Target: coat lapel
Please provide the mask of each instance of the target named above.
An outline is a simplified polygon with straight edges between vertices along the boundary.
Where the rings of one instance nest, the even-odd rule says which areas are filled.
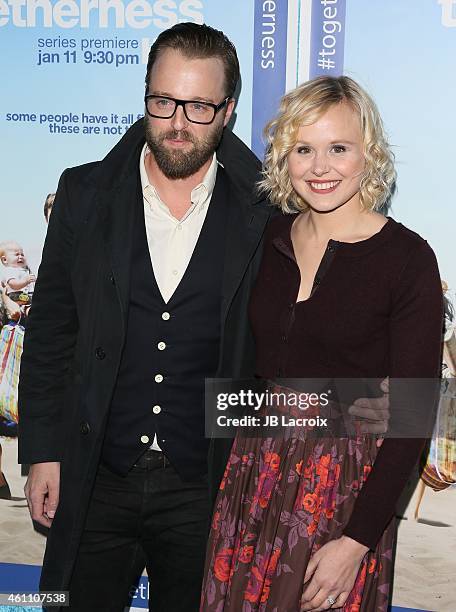
[[[231,192],[230,197],[230,207],[227,228],[224,273],[222,284],[222,325],[224,324],[230,306],[236,292],[240,285],[245,272],[262,238],[270,213],[270,209],[262,199],[252,207],[252,202],[240,202],[236,195]]]
[[[224,324],[229,308],[246,270],[255,251],[259,245],[272,209],[263,197],[259,196],[256,186],[261,177],[261,163],[242,141],[230,130],[225,129],[224,134],[217,151],[217,158],[224,167],[230,184],[229,205],[229,216],[227,224],[225,263],[222,290],[222,324]]]
[[[105,191],[100,197],[103,239],[105,247],[111,266],[112,276],[111,281],[115,284],[121,306],[123,323],[125,327],[128,310],[130,283],[130,268],[133,237],[133,230],[135,218],[139,207],[141,194],[139,173],[132,175],[115,189]]]
[[[100,168],[100,175],[98,183],[98,212],[101,224],[103,240],[108,259],[110,263],[112,276],[111,281],[115,284],[122,312],[123,334],[125,333],[129,299],[131,258],[133,239],[133,231],[135,219],[142,202],[141,184],[139,170],[139,159],[144,140],[144,131],[142,125],[138,121],[103,161]]]

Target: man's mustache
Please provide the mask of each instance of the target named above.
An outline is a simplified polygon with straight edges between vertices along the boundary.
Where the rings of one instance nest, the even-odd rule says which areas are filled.
[[[187,141],[192,142],[194,142],[193,136],[188,132],[184,130],[180,131],[176,130],[171,130],[161,135],[161,140],[162,142],[167,139],[175,139]]]

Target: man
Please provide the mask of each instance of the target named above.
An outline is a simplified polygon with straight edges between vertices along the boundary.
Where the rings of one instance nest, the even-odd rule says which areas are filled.
[[[239,69],[235,48],[223,34],[205,25],[182,23],[162,33],[151,48],[146,75],[145,120],[134,125],[104,160],[63,172],[50,221],[22,361],[20,392],[20,432],[19,461],[33,464],[25,490],[33,520],[50,528],[40,585],[42,590],[70,590],[70,610],[122,610],[128,601],[128,594],[146,565],[150,580],[149,610],[173,612],[198,610],[210,505],[208,490],[208,444],[204,437],[204,377],[250,378],[254,373],[254,349],[246,313],[250,291],[259,266],[262,236],[270,213],[266,201],[257,195],[255,186],[261,175],[258,159],[226,127],[232,114]],[[210,480],[215,486],[223,472],[230,441],[221,441],[210,450]]]
[[[229,130],[224,131],[234,109],[233,94],[240,74],[235,48],[222,33],[209,27],[184,22],[162,33],[151,48],[147,70],[145,120],[134,125],[104,160],[65,171],[61,177],[50,221],[22,361],[20,392],[20,428],[19,461],[32,464],[26,488],[32,519],[50,528],[40,585],[42,590],[70,590],[70,610],[121,610],[145,565],[150,576],[150,610],[173,612],[197,610],[210,511],[207,483],[207,441],[204,437],[204,378],[214,376],[250,376],[253,371],[253,347],[246,316],[249,292],[259,264],[260,243],[269,214],[265,201],[254,194],[261,166],[255,156]]]

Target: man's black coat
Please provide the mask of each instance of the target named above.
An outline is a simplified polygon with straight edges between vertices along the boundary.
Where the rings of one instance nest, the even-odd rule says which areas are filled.
[[[139,157],[144,141],[144,127],[140,119],[103,160],[67,170],[62,174],[50,221],[28,326],[22,359],[19,395],[20,424],[19,429],[19,463],[61,461],[60,501],[48,538],[40,588],[47,590],[65,590],[68,586],[98,464],[107,416],[121,358],[129,299],[130,256],[132,245],[133,198],[138,197]],[[222,331],[218,377],[249,377],[253,374],[254,348],[247,317],[249,294],[259,266],[261,241],[270,212],[267,202],[256,194],[255,184],[260,177],[260,163],[247,147],[227,129],[216,154],[228,176],[230,211],[226,229],[227,235],[221,311]],[[214,491],[222,475],[230,444],[228,439],[212,443],[209,455],[209,476]]]

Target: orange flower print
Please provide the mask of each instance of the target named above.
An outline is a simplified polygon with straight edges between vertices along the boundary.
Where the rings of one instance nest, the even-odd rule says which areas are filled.
[[[325,454],[327,455],[322,455],[318,463],[317,468],[317,473],[318,475],[320,469],[328,469],[330,465],[331,458],[330,454]]]
[[[218,511],[214,513],[212,524],[212,528],[215,532],[216,531],[219,529],[220,519],[220,512]]]
[[[229,469],[228,464],[225,470],[223,477],[219,487],[220,490],[224,490],[226,482],[227,477],[229,472]]]
[[[275,573],[277,565],[280,555],[281,551],[280,548],[275,548],[277,549],[274,549],[273,553],[270,558],[266,572],[269,576]]]
[[[266,508],[270,500],[274,485],[275,481],[275,477],[266,471],[261,473],[259,478],[257,487],[258,495],[256,494],[253,501],[255,502],[256,500],[261,508]]]
[[[298,475],[301,475],[302,471],[303,460],[300,461],[300,462],[296,464],[296,471]]]
[[[325,514],[327,519],[332,519],[334,515],[335,509],[335,501],[333,501],[331,506],[327,508],[326,507]]]
[[[329,468],[331,460],[331,456],[328,454],[322,455],[316,467],[316,472],[320,479],[320,483],[322,487],[326,487],[328,482]]]
[[[214,564],[214,573],[217,578],[220,582],[227,582],[230,576],[230,571],[231,561],[233,554],[233,549],[229,548],[230,549],[222,549],[216,556]]]
[[[316,494],[314,493],[308,493],[304,496],[303,503],[303,507],[307,512],[314,513],[317,506],[317,503],[318,499]]]
[[[259,503],[260,507],[264,509],[265,508],[267,507],[269,499],[269,496],[261,496],[259,499]]]
[[[242,563],[250,563],[253,557],[254,549],[255,548],[251,545],[245,545],[240,549],[239,556],[239,561]]]
[[[365,481],[368,477],[372,469],[372,466],[368,465],[365,465],[364,467],[363,474],[363,478]]]
[[[265,455],[265,463],[270,465],[270,467],[273,471],[277,471],[279,469],[280,463],[280,456],[276,453],[266,452]]]
[[[364,561],[363,565],[359,579],[359,581],[360,585],[364,585],[366,578],[367,569],[367,565]]]
[[[262,591],[260,601],[262,603],[266,603],[269,597],[270,593],[270,588],[271,580],[269,579],[265,579],[265,580]]]
[[[312,522],[311,524],[307,526],[307,534],[310,536],[314,534],[317,528],[317,524],[316,522]]]
[[[377,562],[375,558],[372,558],[370,561],[369,566],[368,573],[371,574],[375,571],[376,566],[376,562]]]
[[[306,466],[304,470],[304,477],[307,478],[311,478],[314,470],[314,463],[312,458],[310,457],[307,462]]]
[[[249,459],[249,456],[247,454],[243,454],[241,459],[242,461],[242,463],[247,463]]]
[[[252,603],[257,603],[260,596],[260,590],[263,583],[263,576],[259,569],[255,566],[252,566],[250,578],[246,589],[244,593],[244,599]]]

